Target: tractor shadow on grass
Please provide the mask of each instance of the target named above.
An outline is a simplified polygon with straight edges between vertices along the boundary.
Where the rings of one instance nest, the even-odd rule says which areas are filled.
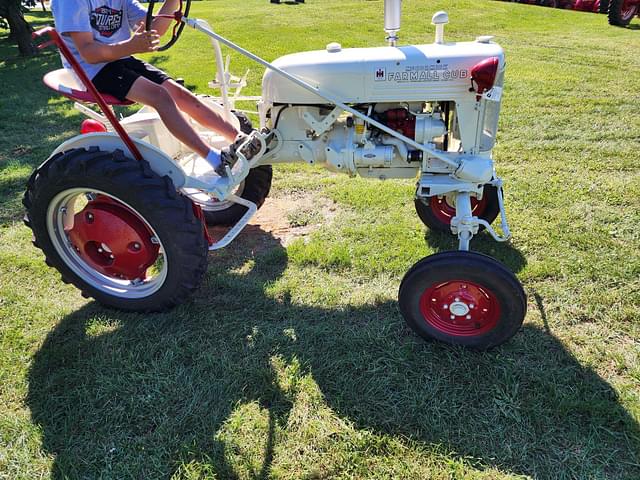
[[[513,246],[510,242],[498,243],[486,232],[480,232],[472,238],[470,245],[470,250],[488,255],[504,264],[514,273],[520,272],[526,265],[526,259],[518,249]],[[457,237],[449,233],[434,231],[427,228],[425,234],[425,241],[436,253],[441,251],[454,250],[458,250],[458,242]]]
[[[394,301],[340,308],[317,307],[291,298],[286,289],[270,294],[277,281],[287,282],[287,251],[269,234],[254,226],[223,252],[211,255],[207,280],[190,303],[163,314],[129,314],[105,309],[93,302],[62,319],[35,354],[29,376],[28,402],[34,422],[41,428],[43,450],[55,458],[52,478],[162,478],[175,477],[258,478],[287,473],[293,478],[328,478],[348,468],[365,476],[377,476],[366,459],[394,456],[399,464],[410,464],[422,455],[439,465],[439,452],[453,452],[450,456],[480,470],[494,466],[507,473],[528,474],[538,478],[638,478],[639,428],[609,384],[574,358],[552,334],[528,324],[508,344],[483,354],[421,340],[406,328]],[[410,443],[428,453],[398,449],[393,442]],[[371,433],[386,436],[374,441]]]

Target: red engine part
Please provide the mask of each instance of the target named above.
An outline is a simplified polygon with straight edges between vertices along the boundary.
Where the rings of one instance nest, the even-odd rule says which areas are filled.
[[[415,139],[415,125],[416,123],[415,116],[411,114],[406,108],[398,108],[385,111],[382,115],[382,122],[390,128],[402,134],[411,139]]]
[[[153,234],[139,217],[125,206],[102,195],[91,201],[79,212],[74,217],[74,225],[67,233],[72,244],[81,258],[99,272],[110,277],[129,280],[144,279],[148,268],[155,262],[159,251],[159,245],[152,243]]]

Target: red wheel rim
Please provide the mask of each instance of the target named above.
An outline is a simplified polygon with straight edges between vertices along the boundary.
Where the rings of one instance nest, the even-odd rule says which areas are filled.
[[[420,310],[425,322],[445,334],[455,336],[475,336],[484,334],[496,327],[500,316],[500,306],[496,297],[489,289],[473,282],[461,280],[452,280],[431,286],[424,291],[420,299]]]
[[[449,203],[446,196],[432,196],[429,201],[429,205],[435,217],[444,224],[450,224],[452,219],[456,213],[456,208]],[[487,203],[487,196],[485,193],[481,201],[474,197],[471,198],[471,203],[472,213],[476,216],[481,216],[485,211]]]
[[[152,242],[153,234],[136,214],[120,203],[103,195],[99,195],[74,216],[73,226],[66,232],[73,247],[79,256],[92,268],[104,275],[114,278],[130,280],[144,279],[148,268],[153,265],[158,256],[160,246]]]

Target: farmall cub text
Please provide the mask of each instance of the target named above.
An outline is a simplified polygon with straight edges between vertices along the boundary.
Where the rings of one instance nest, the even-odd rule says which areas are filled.
[[[460,43],[446,42],[443,34],[448,15],[440,11],[433,16],[435,39],[433,44],[398,46],[401,0],[385,0],[385,27],[389,46],[369,48],[344,48],[332,42],[324,50],[295,53],[269,63],[215,33],[205,21],[188,17],[189,1],[171,16],[177,21],[171,41],[162,50],[174,43],[186,25],[210,36],[217,60],[217,76],[210,86],[220,88],[220,98],[206,97],[208,102],[249,135],[246,142],[232,150],[235,162],[224,179],[215,175],[205,162],[170,135],[155,111],[145,107],[128,117],[117,120],[111,108],[118,100],[97,93],[56,32],[48,26],[34,35],[50,37],[73,67],[47,73],[45,84],[78,102],[99,104],[102,114],[76,102],[76,107],[90,117],[83,122],[82,134],[62,143],[30,178],[24,200],[27,225],[33,230],[36,246],[42,249],[49,264],[60,271],[62,278],[105,305],[129,311],[155,311],[168,309],[186,300],[198,286],[207,268],[207,252],[230,244],[269,195],[273,165],[285,162],[320,164],[333,171],[375,179],[416,179],[415,205],[419,218],[431,229],[453,233],[458,238],[459,250],[434,254],[419,261],[405,275],[399,289],[399,308],[410,327],[423,337],[476,348],[489,348],[503,343],[518,331],[526,312],[526,296],[517,278],[502,264],[488,256],[469,251],[471,238],[484,229],[500,243],[510,237],[503,206],[502,181],[496,174],[491,155],[496,136],[505,67],[503,50],[487,36]],[[230,75],[220,49],[222,43],[266,67],[260,98],[239,96],[247,80]],[[252,130],[247,118],[233,109],[237,100],[257,99],[260,131]],[[214,242],[207,233],[206,223],[230,226],[224,238]],[[225,142],[213,132],[199,131],[211,144],[223,147]],[[490,225],[500,215],[501,235]],[[148,25],[152,18],[153,0],[149,6]]]

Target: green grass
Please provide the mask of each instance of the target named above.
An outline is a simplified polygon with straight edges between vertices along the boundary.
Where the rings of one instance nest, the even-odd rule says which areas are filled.
[[[206,280],[191,302],[165,314],[135,315],[105,309],[60,280],[30,243],[30,233],[22,224],[21,195],[28,175],[57,145],[76,132],[81,118],[68,102],[46,91],[39,78],[60,63],[53,51],[24,61],[0,34],[0,276],[0,479],[60,478],[354,478],[505,479],[509,478],[640,479],[640,149],[640,56],[640,31],[609,27],[604,16],[508,3],[463,0],[426,2],[405,0],[401,42],[431,42],[430,15],[445,8],[452,18],[445,35],[458,41],[493,33],[507,52],[508,71],[496,157],[499,172],[506,180],[507,209],[515,239],[505,246],[480,235],[471,245],[505,262],[521,278],[530,300],[523,330],[504,346],[483,354],[423,341],[405,327],[395,300],[402,274],[422,256],[455,246],[450,238],[426,232],[412,209],[412,182],[376,182],[352,179],[296,165],[276,168],[273,196],[312,195],[335,206],[335,216],[309,237],[284,248],[271,234],[257,229],[211,257]],[[383,45],[382,1],[309,1],[301,5],[271,5],[265,0],[248,0],[241,3],[217,1],[194,3],[194,14],[208,19],[219,32],[266,59],[339,41],[344,47]],[[147,56],[203,93],[214,69],[207,38],[187,30],[178,45],[166,53]],[[259,94],[260,68],[232,54],[235,72],[251,68],[249,94]],[[312,206],[288,218],[295,227],[316,223],[323,213]],[[49,19],[39,13],[29,18],[43,25]]]

